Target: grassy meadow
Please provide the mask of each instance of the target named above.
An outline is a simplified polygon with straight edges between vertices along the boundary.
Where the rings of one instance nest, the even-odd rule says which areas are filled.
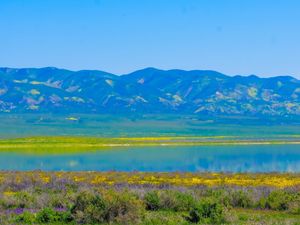
[[[127,115],[121,116],[111,115],[69,114],[63,115],[41,114],[5,114],[0,114],[0,136],[2,139],[38,136],[62,136],[113,137],[175,137],[179,136],[188,137],[203,137],[228,136],[236,138],[253,138],[257,139],[274,138],[300,137],[300,118],[276,118],[270,117],[266,118],[244,117],[201,117],[193,115],[178,116],[174,115]]]
[[[88,151],[106,149],[113,149],[114,147],[135,146],[175,146],[214,145],[285,144],[300,144],[300,123],[295,119],[293,123],[283,120],[281,125],[279,125],[270,119],[233,117],[235,118],[212,118],[199,117],[188,115],[184,116],[164,115],[159,116],[145,115],[130,117],[107,115],[89,115],[81,114],[75,115],[27,114],[0,114],[0,151],[18,151],[37,154],[62,153],[74,153],[82,151]]]
[[[199,137],[134,137],[112,138],[88,137],[82,137],[52,136],[46,136],[42,137],[33,137],[9,139],[0,139],[0,152],[17,152],[25,154],[69,154],[94,151],[119,149],[121,147],[127,147],[168,146],[211,146],[222,145],[226,146],[241,145],[300,145],[300,140],[292,138],[267,140],[253,139],[234,139],[234,137],[227,136]]]

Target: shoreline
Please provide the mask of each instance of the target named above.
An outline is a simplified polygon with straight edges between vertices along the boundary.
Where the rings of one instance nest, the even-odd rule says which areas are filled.
[[[67,180],[72,183],[95,185],[96,186],[137,186],[170,187],[197,187],[201,186],[214,187],[222,187],[226,186],[241,187],[262,187],[285,188],[295,188],[300,187],[300,173],[281,173],[277,172],[269,173],[237,173],[203,172],[140,172],[136,171],[132,172],[106,171],[108,172],[94,171],[44,171],[40,170],[28,171],[6,171],[0,170],[0,186],[4,182],[14,176],[14,182],[21,183],[26,180],[29,180],[35,183],[47,184],[63,182]]]
[[[6,149],[11,150],[11,149],[20,151],[23,149],[31,149],[36,150],[61,148],[65,149],[72,148],[86,150],[92,149],[97,150],[110,149],[122,147],[152,147],[174,146],[172,147],[181,146],[216,146],[221,145],[228,146],[251,145],[300,145],[300,140],[288,139],[283,140],[277,139],[265,139],[261,140],[246,138],[235,140],[230,137],[180,137],[147,137],[109,138],[79,137],[69,137],[57,136],[59,137],[50,136],[48,137],[34,137],[10,139],[4,139],[0,140],[0,150]]]

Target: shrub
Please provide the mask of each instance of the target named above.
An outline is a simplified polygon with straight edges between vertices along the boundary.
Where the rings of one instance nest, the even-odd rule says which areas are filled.
[[[51,208],[45,208],[38,212],[36,218],[36,222],[42,223],[59,222],[71,222],[72,220],[72,218],[70,212],[67,211],[65,212],[56,211]]]
[[[5,195],[0,197],[0,207],[5,209],[24,208],[32,208],[35,206],[36,202],[35,200],[36,200],[32,194],[25,191],[20,191],[18,192],[13,192],[13,194]]]
[[[265,208],[275,210],[287,210],[289,206],[290,201],[292,200],[292,196],[286,192],[285,191],[277,190],[279,191],[274,191],[269,194],[269,195],[265,200]]]
[[[241,221],[245,221],[245,222],[249,220],[249,215],[245,214],[241,214],[239,215],[238,216],[238,220]]]
[[[189,211],[195,205],[195,201],[192,195],[187,193],[183,193],[178,191],[163,191],[160,197],[161,201],[160,199],[161,208],[163,209],[176,211]]]
[[[15,192],[17,193],[13,196],[14,202],[14,204],[16,208],[32,208],[35,204],[36,200],[34,196],[32,194],[25,191],[21,191],[19,192]]]
[[[119,224],[131,224],[139,222],[143,213],[144,206],[137,196],[132,194],[128,192],[121,192],[109,191],[98,194],[85,191],[79,194],[76,199],[74,205],[71,210],[72,215],[75,220],[79,223],[102,223],[106,222],[108,223],[115,222]]]
[[[266,208],[267,202],[267,198],[265,197],[261,197],[256,203],[256,205],[255,203],[256,208],[261,209],[266,209],[267,207]]]
[[[62,195],[63,194],[51,194],[51,198],[50,198],[48,203],[50,207],[57,208],[68,208],[70,207],[70,203],[71,201],[66,194]]]
[[[24,212],[16,217],[16,222],[23,224],[33,224],[35,221],[35,215],[30,213],[31,212],[26,212],[28,211]]]
[[[195,200],[193,196],[191,194],[187,193],[183,193],[178,191],[169,190],[167,191],[160,191],[162,192],[155,191],[151,191],[146,194],[144,198],[147,210],[153,210],[153,211],[162,209],[163,210],[170,210],[178,212],[179,211],[189,211],[195,204]]]
[[[298,200],[294,201],[293,201],[288,204],[288,210],[290,213],[300,215],[300,201]]]
[[[107,202],[108,206],[106,211],[105,218],[106,222],[115,222],[118,224],[135,224],[141,222],[142,217],[143,215],[144,207],[143,203],[139,200],[137,196],[127,191],[120,192],[116,192],[110,191],[105,194],[105,198]]]
[[[147,192],[144,197],[144,201],[146,205],[146,209],[149,210],[155,211],[159,209],[160,207],[160,201],[159,196],[157,191],[149,191],[151,192]]]
[[[24,206],[24,208],[31,208],[35,205],[36,201],[36,196],[35,196],[31,193],[25,192],[27,191],[23,191],[21,192],[17,192],[16,197],[19,202],[19,207]]]
[[[207,191],[206,189],[204,196],[210,198],[211,198],[227,207],[231,206],[231,197],[228,192],[228,190],[222,189],[208,189]]]
[[[77,222],[82,223],[91,223],[104,222],[105,213],[106,213],[107,206],[105,202],[101,196],[96,194],[85,191],[86,192],[81,192],[77,197],[75,201],[74,205],[71,210],[72,215]]]
[[[45,208],[41,210],[37,215],[37,221],[43,223],[55,222],[59,221],[59,218],[54,210],[49,208]]]
[[[202,222],[216,224],[224,223],[225,222],[224,207],[223,205],[211,199],[205,199],[201,201],[190,211],[189,216],[187,219],[191,222],[194,223]]]
[[[176,213],[169,211],[157,211],[155,212],[150,212],[146,214],[145,219],[144,219],[142,224],[145,225],[184,225],[188,225],[191,224],[187,221],[185,219],[180,213]]]
[[[235,191],[231,193],[230,198],[231,196],[231,201],[230,205],[233,207],[235,207],[248,208],[253,207],[253,200],[252,200],[250,195],[249,192],[244,191],[240,190],[239,191]]]

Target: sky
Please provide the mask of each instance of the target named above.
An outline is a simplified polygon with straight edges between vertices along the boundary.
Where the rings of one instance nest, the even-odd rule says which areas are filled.
[[[51,66],[73,70],[90,69],[102,70],[118,74],[124,74],[147,67],[154,67],[164,69],[207,69],[219,71],[229,75],[247,75],[254,74],[264,77],[280,75],[290,75],[300,78],[300,0],[295,0],[0,0],[0,67],[42,67]]]

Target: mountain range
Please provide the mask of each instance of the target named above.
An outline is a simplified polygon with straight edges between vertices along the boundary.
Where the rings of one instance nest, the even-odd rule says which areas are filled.
[[[263,116],[274,115],[278,116],[289,115],[300,115],[300,81],[290,76],[282,76],[267,78],[261,78],[255,75],[245,76],[229,76],[215,71],[203,70],[186,71],[182,70],[161,70],[153,68],[142,69],[129,74],[119,76],[102,71],[90,70],[73,71],[51,67],[37,69],[33,68],[16,69],[10,68],[0,68],[0,113],[30,113],[34,112],[45,113],[96,113],[125,114],[129,113],[170,114],[224,115]]]

